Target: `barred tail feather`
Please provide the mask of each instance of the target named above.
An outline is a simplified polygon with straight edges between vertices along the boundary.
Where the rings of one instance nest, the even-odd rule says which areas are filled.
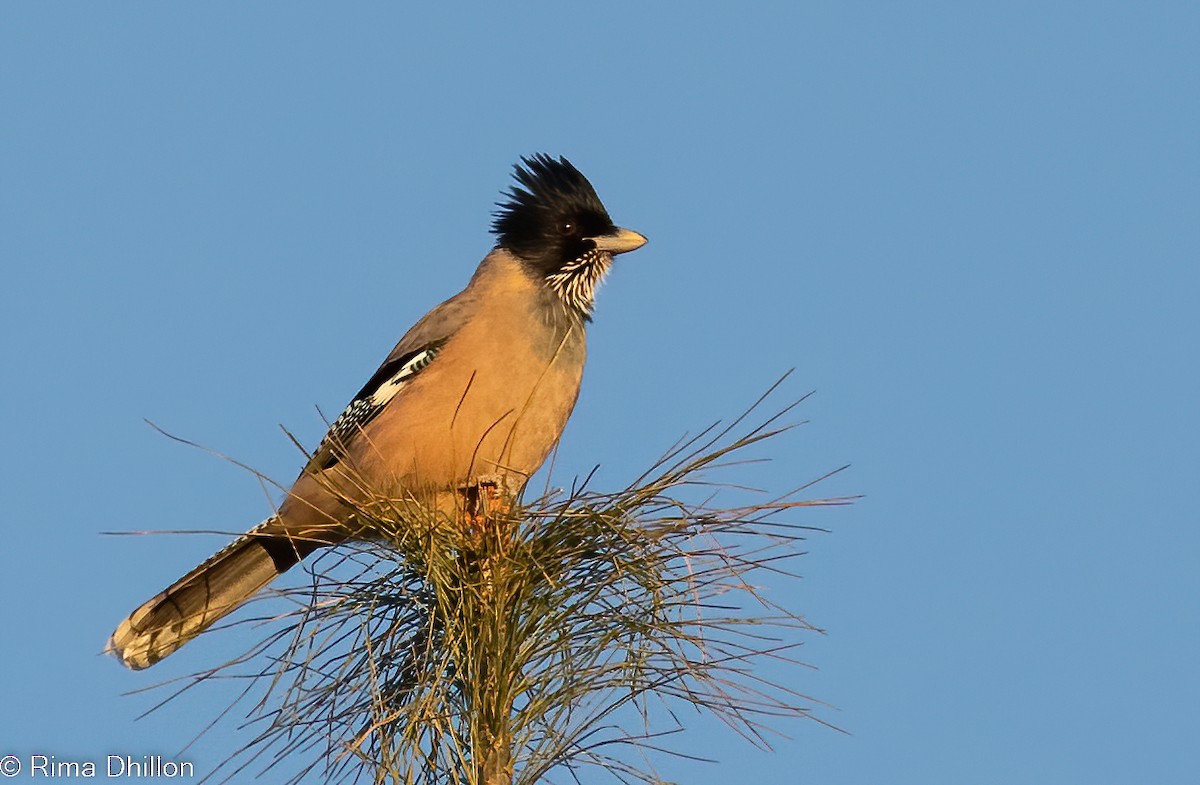
[[[263,533],[264,528],[277,528],[278,522],[272,518],[240,538],[198,566],[168,588],[142,605],[120,624],[110,639],[106,651],[115,654],[126,667],[137,670],[147,668],[168,656],[222,618],[232,612],[261,589],[317,548],[319,543]]]

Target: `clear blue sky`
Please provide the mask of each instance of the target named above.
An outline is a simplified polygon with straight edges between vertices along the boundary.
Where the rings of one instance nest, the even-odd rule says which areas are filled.
[[[760,753],[705,723],[683,745],[723,762],[668,764],[661,773],[695,785],[736,781],[871,785],[1193,783],[1200,764],[1200,516],[1196,499],[1200,436],[1200,11],[1195,3],[799,3],[734,4],[554,3],[403,10],[398,3],[20,3],[0,8],[0,224],[4,547],[0,551],[0,755],[173,754],[229,697],[214,690],[137,722],[150,699],[119,694],[212,663],[222,643],[200,641],[151,672],[132,674],[96,652],[127,611],[223,543],[205,536],[103,537],[102,530],[244,529],[270,510],[261,488],[241,470],[153,433],[144,417],[286,480],[297,470],[297,452],[276,427],[283,422],[311,445],[322,430],[314,405],[334,414],[417,316],[461,287],[489,246],[489,211],[519,154],[565,153],[591,178],[616,220],[652,238],[647,248],[621,260],[600,297],[584,391],[559,453],[560,480],[600,463],[599,486],[616,487],[682,434],[737,411],[789,367],[788,395],[817,391],[800,412],[811,423],[775,447],[758,483],[779,491],[847,462],[853,466],[817,492],[867,494],[854,508],[806,512],[802,521],[832,530],[811,540],[786,602],[829,633],[809,640],[794,686],[837,707],[821,715],[850,734],[797,720],[775,754]],[[203,774],[242,737],[226,727],[186,753]]]

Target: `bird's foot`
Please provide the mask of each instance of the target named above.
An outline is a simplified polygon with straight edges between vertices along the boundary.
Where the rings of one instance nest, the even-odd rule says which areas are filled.
[[[511,508],[514,495],[506,477],[499,475],[478,478],[476,482],[460,489],[464,498],[464,510],[467,529],[474,533],[481,534],[494,527],[498,519],[504,517]]]

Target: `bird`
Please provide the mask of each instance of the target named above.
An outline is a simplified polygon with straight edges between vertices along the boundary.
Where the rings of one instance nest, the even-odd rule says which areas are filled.
[[[559,440],[578,398],[586,356],[586,328],[592,320],[596,291],[613,264],[614,256],[640,248],[648,240],[637,232],[616,226],[587,178],[565,158],[540,153],[522,157],[513,168],[514,183],[500,196],[490,229],[496,240],[462,291],[432,309],[406,333],[333,423],[272,515],[132,612],[114,631],[105,649],[132,670],[146,669],[169,656],[319,548],[374,535],[355,517],[355,505],[373,494],[406,499],[443,512],[462,508],[464,495],[481,486],[503,489],[511,499],[542,465]]]

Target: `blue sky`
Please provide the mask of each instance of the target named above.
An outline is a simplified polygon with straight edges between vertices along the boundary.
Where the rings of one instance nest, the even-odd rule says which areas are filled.
[[[322,431],[315,407],[335,414],[417,316],[461,287],[489,246],[489,213],[519,154],[564,153],[590,177],[617,222],[647,234],[651,244],[620,262],[600,296],[584,390],[557,459],[561,482],[599,463],[598,485],[616,488],[684,433],[737,413],[790,367],[785,398],[816,391],[799,412],[809,423],[773,447],[755,481],[778,492],[849,462],[818,494],[866,494],[855,507],[805,512],[801,521],[831,530],[812,539],[784,601],[824,629],[802,652],[814,667],[784,677],[833,706],[821,716],[849,733],[798,720],[771,754],[702,722],[681,745],[722,761],[665,763],[662,775],[695,784],[735,781],[924,785],[1194,782],[1200,693],[1200,520],[1195,499],[1200,440],[1200,153],[1200,12],[1193,3],[823,3],[462,6],[438,11],[378,3],[7,3],[0,12],[0,313],[7,448],[0,457],[7,536],[0,557],[1,753],[73,759],[175,753],[229,698],[217,689],[135,722],[152,699],[120,694],[213,663],[226,642],[201,640],[151,672],[134,674],[96,653],[127,611],[222,544],[217,536],[104,537],[109,530],[244,529],[271,509],[262,489],[242,470],[157,435],[142,418],[287,480],[299,458],[278,423],[313,445]],[[204,774],[243,737],[227,726],[184,753]]]

